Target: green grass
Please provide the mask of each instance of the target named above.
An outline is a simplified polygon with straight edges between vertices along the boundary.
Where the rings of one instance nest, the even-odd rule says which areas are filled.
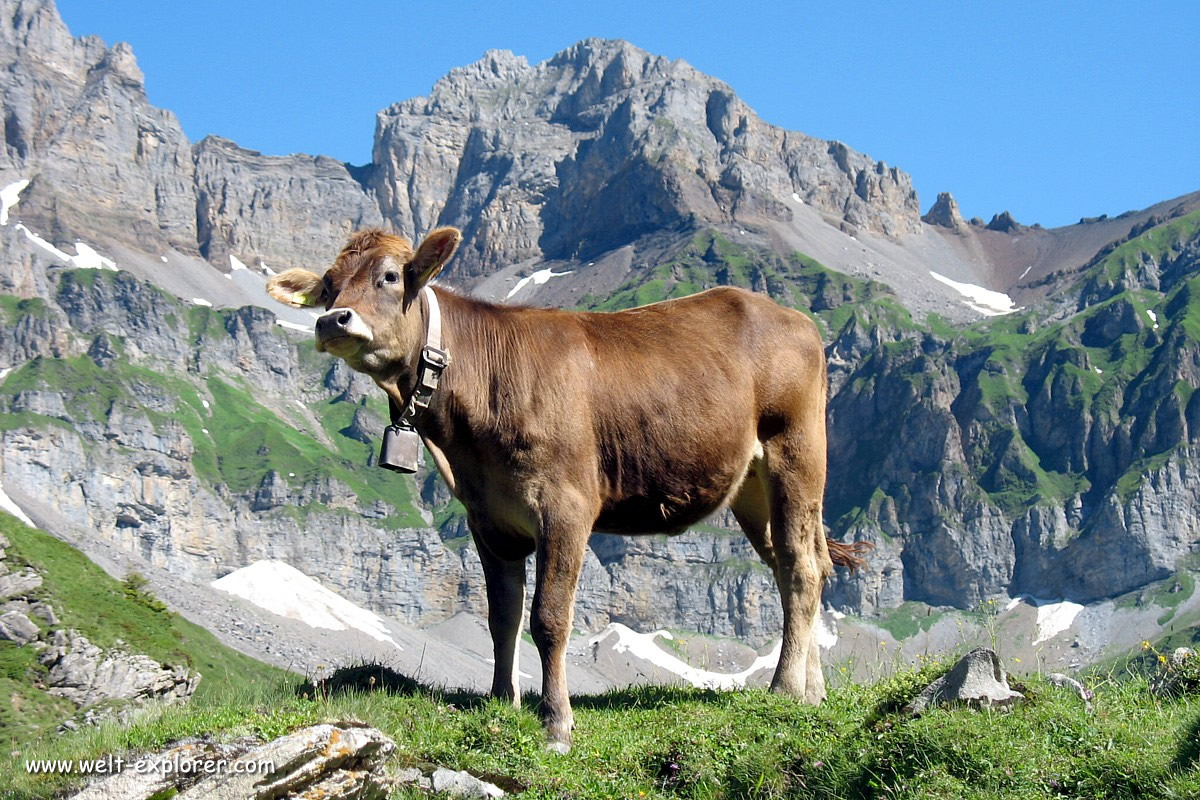
[[[12,570],[25,563],[34,567],[45,580],[35,594],[52,606],[62,623],[57,627],[77,629],[98,647],[111,648],[119,639],[128,651],[148,655],[164,664],[183,665],[203,676],[196,693],[199,698],[219,698],[248,685],[276,684],[287,674],[221,645],[212,634],[177,615],[158,609],[152,598],[132,596],[141,588],[115,580],[73,547],[44,532],[26,527],[8,514],[0,513],[0,531],[10,542],[6,560]],[[0,735],[6,742],[21,741],[51,729],[74,709],[71,704],[28,687],[42,668],[31,660],[30,650],[0,643],[0,691],[6,702],[1,704]]]
[[[920,632],[928,631],[943,616],[942,612],[923,603],[912,601],[906,601],[896,608],[887,611],[877,618],[872,618],[870,621],[887,631],[898,641],[910,638]]]
[[[188,736],[211,735],[223,741],[246,735],[267,739],[308,724],[354,719],[379,727],[398,744],[390,766],[433,764],[468,770],[504,784],[515,796],[531,798],[996,798],[1179,798],[1200,794],[1194,737],[1200,725],[1200,704],[1193,698],[1155,701],[1143,680],[1093,679],[1095,713],[1087,712],[1078,697],[1031,677],[1024,687],[1031,699],[1007,713],[938,709],[912,720],[898,710],[945,666],[932,665],[870,685],[838,687],[819,708],[757,690],[726,692],[646,686],[575,698],[575,747],[567,757],[546,753],[532,694],[521,711],[469,693],[410,688],[410,681],[398,680],[399,692],[298,693],[295,689],[265,687],[231,702],[203,700],[143,717],[127,728],[111,725],[26,746],[16,756],[0,759],[0,781],[17,798],[47,798],[68,788],[69,778],[25,776],[20,763],[29,758],[86,758],[154,749]],[[426,796],[403,789],[396,797]]]

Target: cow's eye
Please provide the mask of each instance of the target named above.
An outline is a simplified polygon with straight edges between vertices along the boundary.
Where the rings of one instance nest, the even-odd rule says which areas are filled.
[[[390,271],[385,272],[383,276],[383,283],[394,284],[399,282],[399,274],[395,271],[388,270]]]

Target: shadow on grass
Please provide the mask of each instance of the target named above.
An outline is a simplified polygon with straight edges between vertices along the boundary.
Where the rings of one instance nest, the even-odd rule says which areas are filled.
[[[492,696],[470,690],[456,689],[423,683],[382,664],[366,663],[337,669],[326,678],[317,681],[307,680],[295,687],[296,695],[311,698],[336,696],[341,694],[381,692],[390,695],[431,697],[464,709],[478,708],[490,701]],[[687,702],[717,702],[728,693],[696,688],[643,685],[616,689],[600,694],[577,695],[570,699],[575,709],[610,710],[650,709]],[[541,708],[541,694],[528,692],[522,695],[522,706],[535,711]]]
[[[1172,768],[1179,771],[1189,771],[1195,768],[1200,758],[1200,715],[1186,726],[1182,734],[1174,757],[1172,761]]]

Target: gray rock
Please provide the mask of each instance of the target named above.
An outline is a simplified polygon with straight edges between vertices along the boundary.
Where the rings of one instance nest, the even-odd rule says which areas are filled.
[[[359,180],[362,173],[326,156],[267,156],[239,147],[231,141],[210,136],[195,145],[196,183],[196,214],[199,222],[198,241],[201,253],[223,270],[229,270],[231,254],[252,268],[263,262],[277,271],[298,266],[321,270],[330,263],[351,231],[380,226],[383,221],[376,203]]]
[[[15,610],[0,614],[0,640],[8,640],[20,645],[25,645],[37,639],[40,634],[40,630],[37,625],[28,618],[24,613]]]
[[[1086,710],[1090,712],[1093,710],[1092,701],[1094,698],[1094,693],[1077,680],[1061,673],[1052,673],[1046,676],[1046,681],[1052,685],[1070,690],[1080,697],[1085,704]]]
[[[31,607],[31,612],[49,626],[57,626],[60,621],[52,607],[43,602],[36,602]]]
[[[38,658],[48,670],[46,682],[50,693],[67,698],[81,708],[108,699],[120,699],[138,702],[153,700],[169,703],[185,701],[193,694],[201,677],[180,666],[171,667],[162,665],[146,656],[117,650],[103,651],[76,630],[56,630],[49,639],[49,646]]]
[[[435,792],[447,794],[455,797],[487,799],[505,796],[505,792],[493,784],[475,777],[464,771],[455,771],[440,767],[433,772],[431,779],[432,787]]]
[[[384,797],[388,788],[382,762],[396,749],[393,741],[377,729],[343,724],[318,725],[300,730],[253,749],[240,756],[226,774],[208,777],[178,796],[180,800],[241,800],[248,797],[302,796],[315,798],[369,800]],[[266,772],[239,772],[236,765],[271,764],[274,768]]]
[[[428,789],[432,789],[432,780],[427,776],[420,769],[413,767],[398,770],[393,776],[396,781],[401,784],[413,784],[421,788]]]
[[[792,219],[792,195],[837,220],[895,237],[920,231],[919,209],[909,176],[841,145],[781,130],[764,122],[724,84],[681,62],[655,56],[622,41],[588,39],[535,66],[507,51],[490,51],[478,62],[453,71],[435,84],[429,96],[398,103],[378,114],[372,181],[384,217],[399,230],[423,234],[439,223],[461,226],[467,236],[450,270],[461,278],[474,278],[503,265],[534,259],[583,258],[620,247],[646,233],[683,224],[726,224],[735,219],[758,223]]]
[[[961,215],[957,202],[949,192],[943,192],[938,194],[935,204],[930,209],[922,218],[923,222],[952,230],[959,233],[964,232],[969,228]]]
[[[115,775],[95,781],[70,800],[146,800],[166,793],[189,800],[241,800],[252,797],[302,797],[329,800],[370,800],[383,797],[388,785],[381,764],[394,749],[393,742],[376,729],[341,723],[312,726],[252,748],[243,744],[223,745],[207,742],[187,742],[124,764]]]
[[[0,575],[0,600],[6,600],[10,598],[25,596],[42,585],[43,581],[42,577],[31,569],[27,569],[21,572]]]
[[[1022,694],[1011,689],[996,653],[989,649],[980,647],[974,649],[956,663],[947,674],[928,685],[911,703],[907,709],[914,716],[922,714],[931,707],[960,703],[979,708],[1002,709],[1023,698]]]

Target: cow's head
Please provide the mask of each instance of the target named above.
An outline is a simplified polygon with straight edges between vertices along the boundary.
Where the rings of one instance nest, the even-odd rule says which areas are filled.
[[[415,251],[407,238],[372,229],[354,234],[323,277],[306,269],[291,269],[269,279],[267,290],[275,300],[296,307],[323,307],[327,311],[315,322],[316,348],[344,359],[352,368],[382,379],[420,348],[425,332],[414,302],[422,288],[439,273],[455,251],[462,236],[457,229],[445,227],[432,231]]]

